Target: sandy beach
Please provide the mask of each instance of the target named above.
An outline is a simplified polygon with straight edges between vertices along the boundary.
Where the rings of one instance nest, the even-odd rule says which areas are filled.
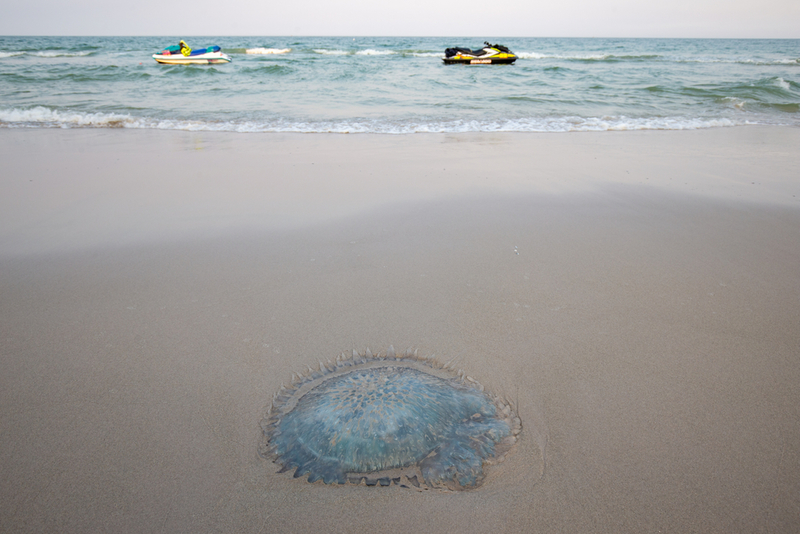
[[[681,532],[797,532],[800,517],[800,129],[785,127],[740,127],[707,130],[545,134],[250,134],[98,129],[1,129],[0,139],[0,531],[5,532]],[[451,362],[514,404],[524,427],[516,446],[477,490],[451,493],[304,482],[257,455],[259,423],[275,392],[296,373],[346,351],[384,350],[390,345]]]

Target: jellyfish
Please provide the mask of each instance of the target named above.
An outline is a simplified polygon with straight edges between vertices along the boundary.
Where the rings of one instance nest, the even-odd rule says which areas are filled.
[[[485,480],[485,468],[502,461],[516,441],[523,426],[508,401],[489,393],[475,380],[462,371],[455,372],[432,359],[421,357],[414,351],[397,354],[391,346],[386,352],[374,355],[368,349],[363,355],[353,351],[352,356],[342,356],[302,375],[294,375],[292,385],[276,393],[271,406],[261,423],[262,432],[258,454],[280,465],[280,472],[293,472],[295,478],[305,477],[309,482],[321,481],[326,484],[364,484],[370,486],[398,485],[422,490],[433,489],[452,491],[475,489]]]

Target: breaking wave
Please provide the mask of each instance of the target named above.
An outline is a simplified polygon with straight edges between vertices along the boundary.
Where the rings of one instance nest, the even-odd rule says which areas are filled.
[[[61,111],[40,106],[29,109],[10,109],[0,110],[0,128],[117,128],[256,133],[365,133],[392,134],[488,132],[590,132],[646,130],[690,130],[736,126],[756,123],[722,118],[717,119],[674,117],[633,118],[621,116],[593,117],[535,117],[511,119],[462,120],[456,119],[434,120],[418,120],[360,119],[311,121],[280,119],[258,121],[248,120],[217,121],[149,118],[113,113],[87,113],[75,111]]]

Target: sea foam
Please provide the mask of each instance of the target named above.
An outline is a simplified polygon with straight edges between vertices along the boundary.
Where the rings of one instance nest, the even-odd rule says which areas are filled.
[[[620,116],[586,117],[537,117],[497,120],[421,120],[361,119],[306,121],[281,119],[256,121],[252,120],[217,121],[161,119],[112,113],[88,113],[72,111],[61,111],[40,106],[30,109],[0,109],[0,127],[12,128],[16,127],[87,128],[117,128],[256,133],[266,132],[285,133],[368,133],[391,134],[489,132],[585,132],[651,130],[689,130],[735,126],[752,123],[744,120],[691,118],[684,117],[636,118]]]
[[[279,54],[286,54],[291,52],[291,48],[284,48],[282,49],[257,47],[259,48],[249,48],[245,50],[246,54],[268,55]]]
[[[38,57],[49,58],[76,57],[83,57],[88,56],[93,53],[90,51],[68,52],[58,51],[39,51],[35,52],[27,52],[27,54]]]
[[[318,49],[317,49],[312,50],[316,53],[324,55],[332,55],[337,56],[348,55],[351,53],[350,52],[343,50],[338,50]]]
[[[356,52],[356,55],[393,55],[397,53],[397,52],[390,50],[382,50],[366,49],[364,50],[360,50]]]

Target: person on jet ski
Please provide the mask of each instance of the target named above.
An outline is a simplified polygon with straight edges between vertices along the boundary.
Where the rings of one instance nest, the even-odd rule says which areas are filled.
[[[188,57],[191,53],[192,49],[182,40],[180,40],[179,44],[180,50],[183,55]]]

